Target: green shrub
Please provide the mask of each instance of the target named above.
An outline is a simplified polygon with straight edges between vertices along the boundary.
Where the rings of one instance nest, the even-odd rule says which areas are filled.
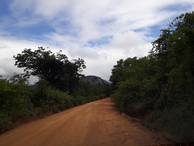
[[[8,79],[0,79],[0,126],[0,131],[1,133],[12,128],[13,125],[12,125],[15,120],[22,118],[27,118],[33,115],[33,106],[30,100],[30,96],[31,96],[29,88],[24,84],[16,84],[10,83],[6,80]]]
[[[73,97],[68,94],[68,92],[63,92],[50,86],[50,85],[47,81],[43,80],[42,80],[38,82],[38,88],[34,90],[34,95],[31,99],[32,103],[33,103],[34,107],[42,107],[40,108],[44,111],[52,111],[56,112],[59,109],[65,109],[72,106],[73,104]]]
[[[167,130],[174,135],[177,134],[183,137],[190,137],[191,140],[194,139],[194,105],[194,67],[194,55],[193,51],[194,41],[194,29],[193,25],[194,19],[194,12],[183,14],[175,19],[174,19],[168,29],[161,30],[162,33],[159,38],[152,43],[153,47],[148,56],[137,59],[137,57],[118,60],[112,71],[110,79],[113,83],[114,92],[111,96],[116,103],[121,109],[123,111],[132,116],[137,115],[142,111],[147,110],[151,111],[149,115],[145,115],[143,118],[147,119],[149,124],[154,125],[155,122],[162,130],[162,127],[168,127]]]

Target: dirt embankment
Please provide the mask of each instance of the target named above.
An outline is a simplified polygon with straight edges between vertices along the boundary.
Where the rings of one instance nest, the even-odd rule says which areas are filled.
[[[148,145],[168,143],[165,139],[160,138],[137,123],[131,123],[130,120],[131,118],[124,114],[120,114],[118,110],[115,107],[110,98],[100,100],[82,105],[50,116],[43,119],[37,120],[21,126],[0,136],[0,146],[102,146],[119,146]]]

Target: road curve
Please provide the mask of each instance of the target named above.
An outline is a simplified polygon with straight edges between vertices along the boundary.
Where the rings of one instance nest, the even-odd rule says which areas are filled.
[[[4,134],[0,135],[0,146],[125,146],[142,145],[151,144],[166,143],[166,141],[162,139],[157,139],[155,135],[143,127],[139,124],[130,123],[128,116],[124,114],[120,114],[114,105],[110,98],[104,99],[85,104],[50,116],[43,119],[37,120],[27,124],[21,126],[15,129]]]

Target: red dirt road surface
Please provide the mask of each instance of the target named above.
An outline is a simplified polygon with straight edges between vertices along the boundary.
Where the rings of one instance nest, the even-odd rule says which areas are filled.
[[[130,122],[131,118],[124,114],[120,114],[114,105],[110,98],[104,99],[85,104],[50,116],[43,119],[40,119],[21,126],[15,129],[4,134],[0,135],[0,146],[122,146],[145,145],[151,145],[158,144],[167,143],[167,141],[163,139],[159,138],[154,134],[143,127],[139,124]]]

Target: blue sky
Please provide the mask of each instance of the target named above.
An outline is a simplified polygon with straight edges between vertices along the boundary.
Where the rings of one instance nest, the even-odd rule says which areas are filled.
[[[45,0],[1,0],[0,7],[0,74],[5,77],[10,76],[15,72],[22,72],[22,69],[15,68],[13,56],[21,52],[25,48],[37,49],[39,46],[48,47],[54,52],[61,50],[71,59],[79,57],[85,59],[87,68],[83,73],[86,75],[96,75],[108,80],[111,74],[111,70],[118,60],[136,56],[141,57],[147,55],[152,46],[151,47],[151,42],[158,38],[160,34],[160,29],[167,28],[169,23],[176,17],[184,13],[193,11],[194,7],[192,0],[135,0],[92,0]],[[31,83],[35,80],[31,79]]]

